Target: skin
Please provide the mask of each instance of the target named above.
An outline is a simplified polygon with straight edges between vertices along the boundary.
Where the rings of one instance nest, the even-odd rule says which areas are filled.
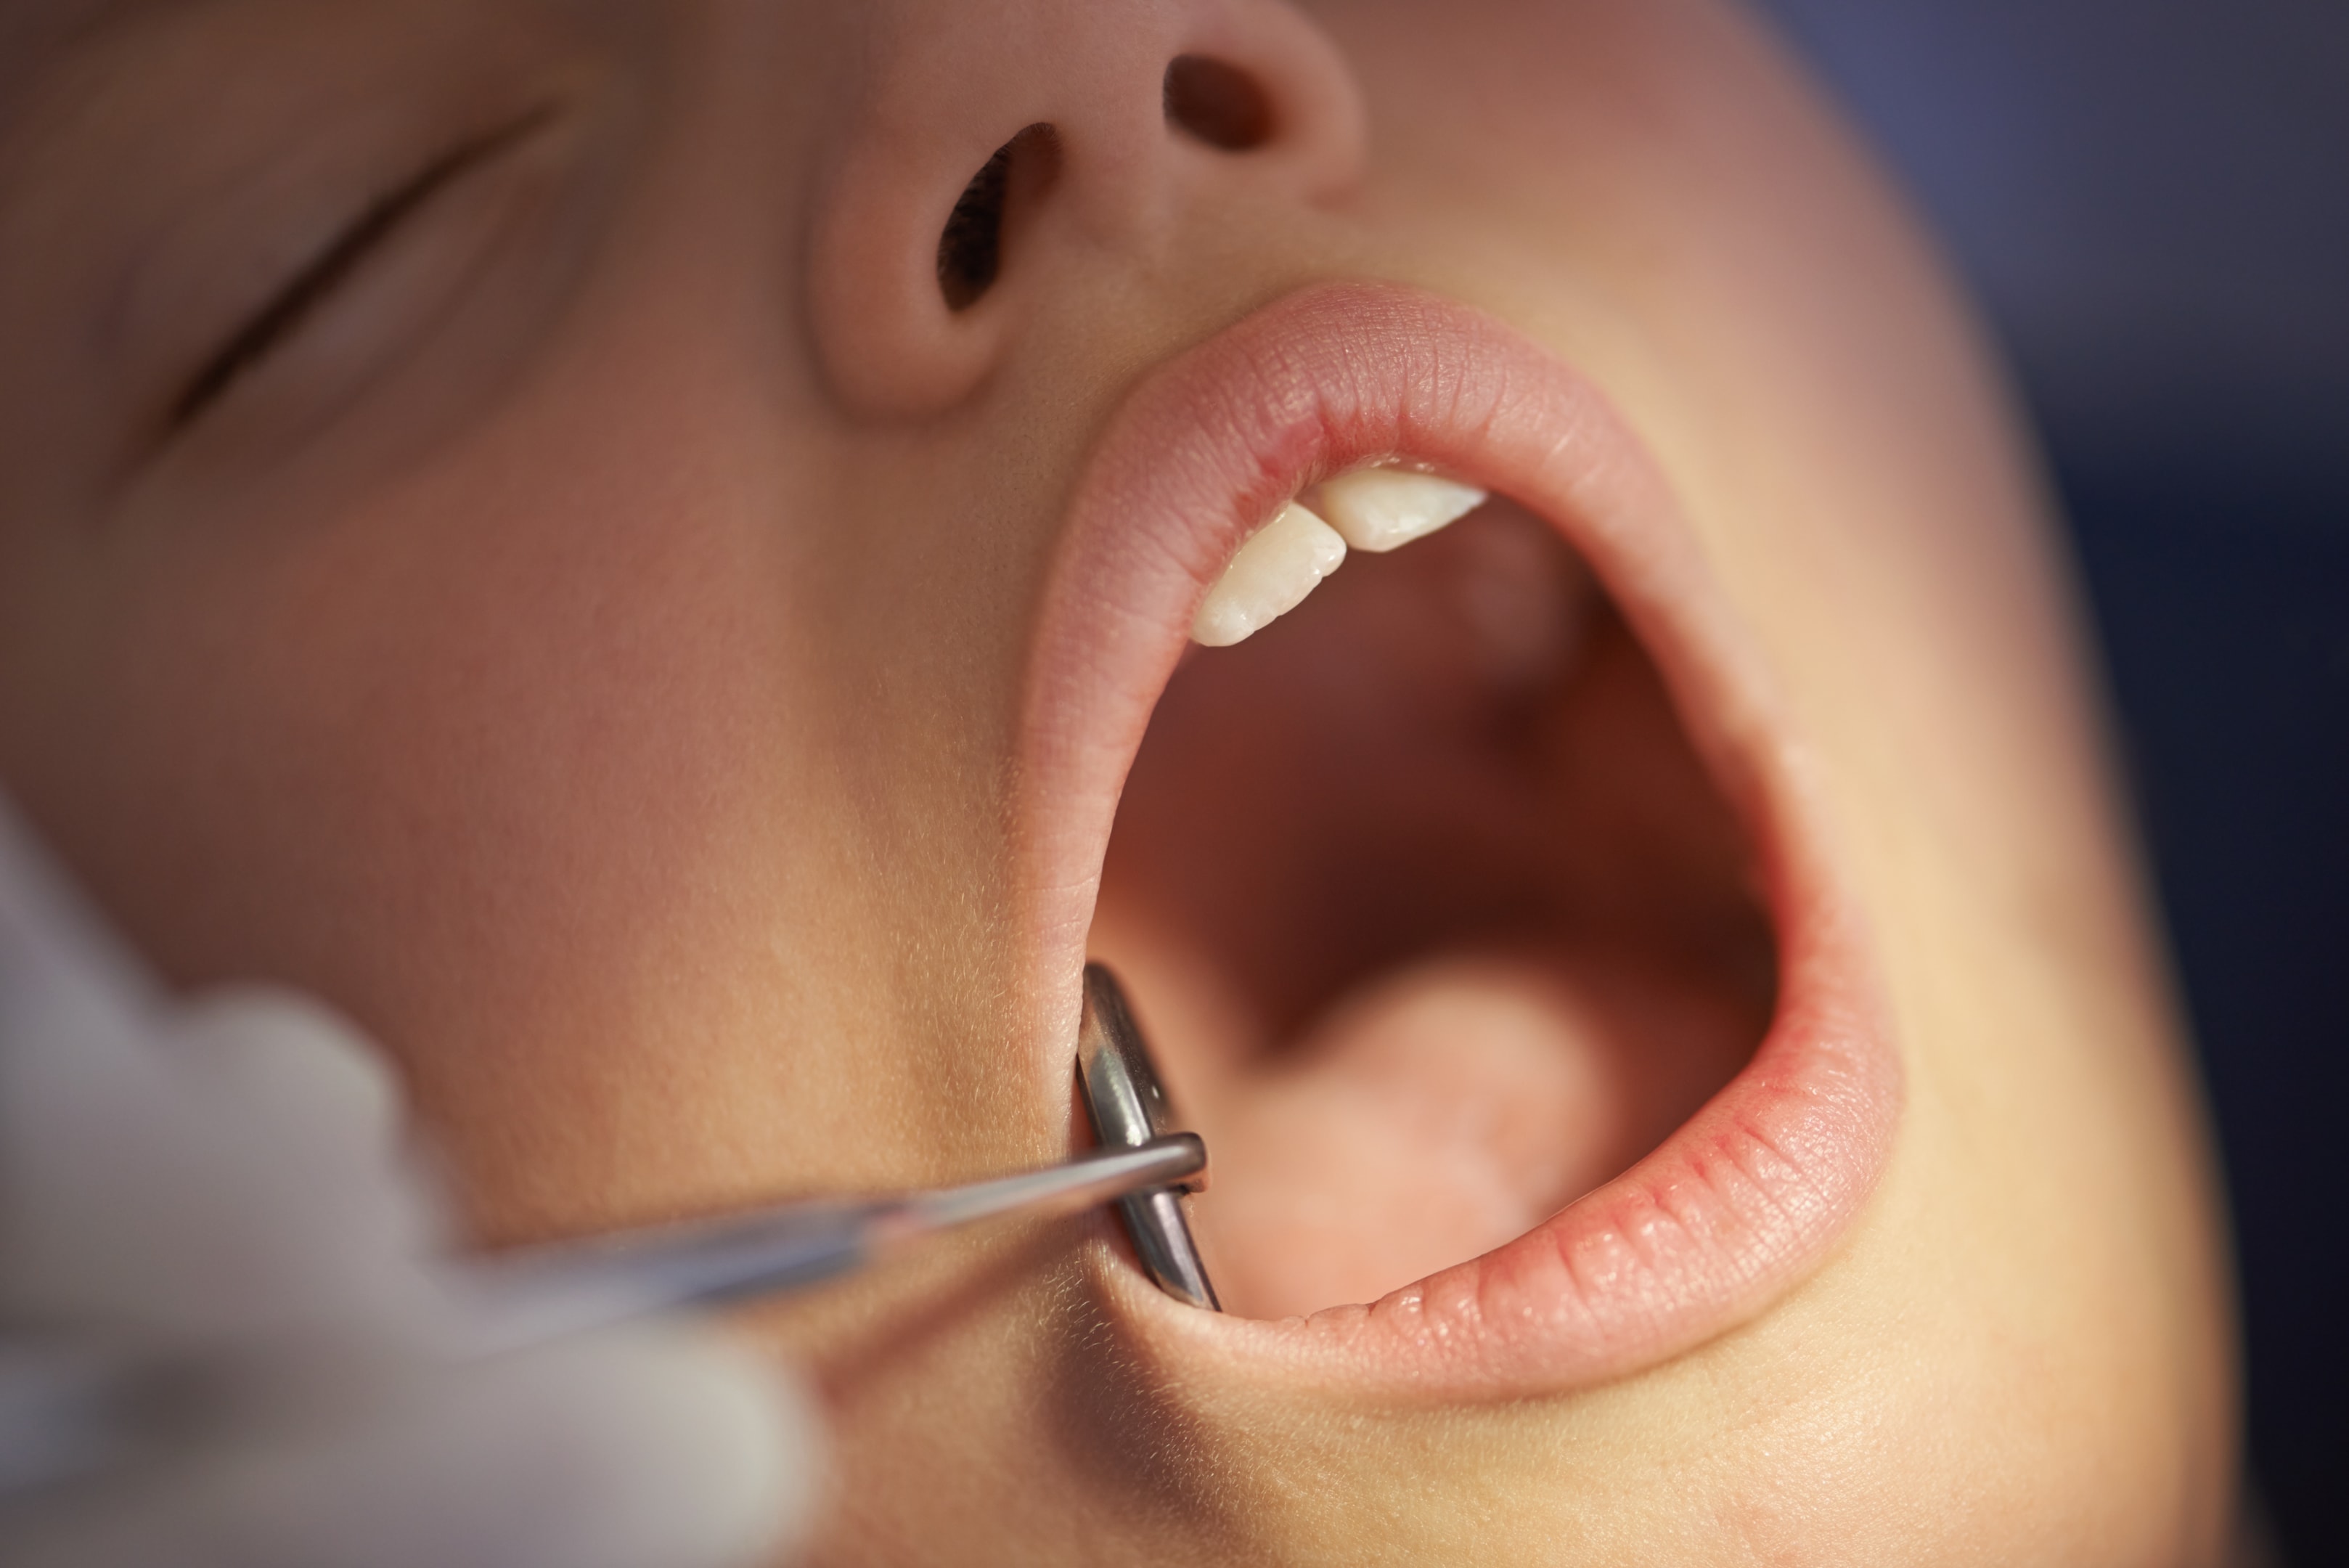
[[[816,1374],[833,1418],[835,1491],[816,1561],[2194,1563],[2215,1560],[2230,1507],[2235,1414],[2224,1262],[2204,1134],[2040,493],[1960,306],[1876,176],[1751,23],[1710,0],[1318,4],[345,4],[223,0],[55,35],[40,5],[0,31],[0,778],[123,928],[180,982],[269,977],[314,989],[384,1042],[484,1241],[525,1240],[808,1193],[963,1179],[1060,1157],[1071,1145],[1069,975],[1043,971],[1014,897],[1020,683],[1062,513],[1088,446],[1139,374],[1292,287],[1325,277],[1386,277],[1483,307],[1584,370],[1649,445],[1786,702],[1873,929],[1907,1086],[1889,1169],[1833,1254],[1754,1319],[1665,1364],[1597,1387],[1428,1407],[1267,1378],[1164,1335],[1102,1220],[990,1231],[744,1321]],[[182,421],[172,413],[243,321],[369,202],[450,151],[507,130],[279,343]],[[961,316],[925,294],[941,217],[993,149],[1032,122],[1057,127],[1058,171],[1015,178],[999,278]],[[1170,139],[1156,98],[1165,60],[1190,48],[1233,62],[1264,88],[1275,133],[1239,154]],[[1168,1018],[1169,1073],[1237,1130],[1252,1106]]]

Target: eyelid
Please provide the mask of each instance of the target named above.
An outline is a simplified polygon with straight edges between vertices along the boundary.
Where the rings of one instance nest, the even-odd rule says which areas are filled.
[[[239,379],[294,332],[399,226],[458,181],[518,144],[554,118],[552,106],[539,106],[485,134],[461,143],[430,161],[405,182],[377,199],[295,273],[210,357],[173,400],[167,421],[167,434],[175,434],[193,423]]]

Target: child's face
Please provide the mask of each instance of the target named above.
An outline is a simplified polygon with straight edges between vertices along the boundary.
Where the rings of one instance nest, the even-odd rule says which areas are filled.
[[[1714,0],[855,0],[855,4],[238,0],[116,6],[29,0],[0,32],[0,774],[128,929],[181,980],[264,974],[310,984],[388,1043],[485,1235],[535,1237],[796,1194],[975,1178],[1069,1152],[1076,975],[1089,947],[1118,964],[1218,1173],[1195,1221],[1234,1313],[1197,1314],[1143,1283],[1106,1219],[994,1231],[752,1318],[823,1380],[838,1438],[833,1559],[2157,1563],[2207,1555],[2224,1514],[2232,1437],[2224,1297],[2200,1129],[2028,473],[1933,266],[1778,58]],[[1510,498],[1392,556],[1357,556],[1289,620],[1175,668],[1193,609],[1245,533],[1318,479],[1390,459],[1431,465]],[[1009,160],[995,254],[938,245],[957,198],[994,151],[1040,123]],[[1170,121],[1161,88],[1178,54],[1221,61],[1252,88],[1185,76]]]

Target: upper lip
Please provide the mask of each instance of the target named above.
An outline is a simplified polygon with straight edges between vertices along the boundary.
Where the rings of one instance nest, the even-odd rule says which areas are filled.
[[[1850,892],[1800,745],[1773,696],[1765,665],[1708,568],[1656,464],[1605,398],[1583,375],[1477,311],[1393,285],[1318,283],[1278,299],[1151,372],[1120,406],[1080,480],[1042,605],[1023,701],[1018,840],[1029,957],[1070,1016],[1118,794],[1157,701],[1184,650],[1194,609],[1250,531],[1308,484],[1371,462],[1414,461],[1511,497],[1559,528],[1604,585],[1661,670],[1690,733],[1758,849],[1781,954],[1777,1012],[1753,1060],[1698,1113],[1637,1165],[1515,1241],[1381,1299],[1276,1323],[1228,1319],[1162,1303],[1152,1331],[1211,1341],[1214,1353],[1435,1397],[1537,1394],[1595,1384],[1674,1355],[1758,1314],[1817,1266],[1847,1229],[1887,1162],[1901,1102],[1901,1078],[1861,911]]]

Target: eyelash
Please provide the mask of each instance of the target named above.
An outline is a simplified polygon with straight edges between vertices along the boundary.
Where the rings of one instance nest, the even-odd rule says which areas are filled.
[[[295,275],[190,379],[171,405],[167,429],[174,435],[189,427],[300,328],[305,320],[400,226],[463,176],[484,164],[540,127],[552,112],[542,109],[436,158],[408,181],[376,201]]]

